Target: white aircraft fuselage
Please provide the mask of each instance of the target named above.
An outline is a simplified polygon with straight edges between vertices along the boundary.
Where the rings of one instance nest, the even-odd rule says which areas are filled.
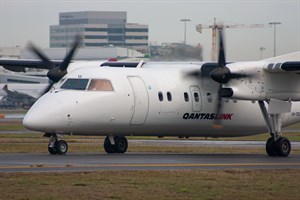
[[[99,67],[79,68],[69,73],[55,85],[53,89],[41,97],[32,107],[26,115],[23,123],[28,129],[50,133],[82,135],[125,136],[133,135],[140,136],[173,136],[192,137],[196,136],[211,137],[234,137],[265,133],[268,129],[260,108],[257,101],[248,101],[232,99],[223,99],[224,105],[221,113],[216,113],[217,97],[219,84],[209,78],[187,78],[186,75],[189,71],[200,70],[202,65],[182,63],[156,66],[152,64],[146,64],[141,68],[121,68]],[[259,92],[263,99],[267,99],[260,90],[268,91],[268,88],[258,89],[265,80],[270,78],[264,75],[269,72],[261,70],[259,80],[254,83],[247,78],[231,81],[230,83],[234,89],[235,81],[238,88],[234,91],[244,91],[249,94],[246,90]],[[282,126],[287,126],[300,121],[300,103],[293,102],[291,112],[281,114]],[[81,79],[84,84],[80,90],[63,86],[69,78],[75,81]],[[96,90],[91,89],[92,79],[99,80],[104,85],[110,82],[111,86]],[[212,127],[215,120],[221,120],[223,129],[216,129]]]
[[[44,136],[49,137],[48,150],[50,154],[65,154],[68,149],[67,141],[57,139],[59,134],[97,135],[105,135],[104,148],[107,153],[126,153],[128,145],[126,136],[132,135],[153,136],[171,136],[190,137],[194,136],[217,137],[243,136],[262,133],[269,131],[271,137],[266,141],[266,151],[269,156],[289,156],[291,149],[290,141],[286,137],[282,137],[282,127],[296,123],[300,121],[300,81],[299,77],[300,69],[300,52],[256,62],[242,62],[230,63],[226,62],[223,40],[223,29],[219,27],[219,50],[218,63],[145,63],[141,62],[135,65],[127,63],[105,63],[100,66],[111,66],[103,67],[86,63],[71,63],[72,58],[80,43],[80,36],[76,37],[69,52],[62,62],[56,63],[48,59],[42,52],[32,45],[30,49],[42,60],[33,65],[38,67],[38,63],[48,70],[47,76],[52,82],[47,89],[47,93],[36,102],[25,116],[23,123],[28,129],[46,132]],[[10,61],[2,61],[5,65],[14,66],[18,63]],[[114,66],[125,66],[137,68],[110,68]],[[26,67],[30,63],[22,61]]]

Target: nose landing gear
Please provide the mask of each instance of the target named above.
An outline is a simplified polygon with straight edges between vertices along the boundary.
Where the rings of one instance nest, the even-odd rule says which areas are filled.
[[[67,153],[68,149],[68,145],[66,141],[62,140],[58,140],[57,135],[54,133],[48,134],[50,133],[46,133],[45,136],[49,137],[48,152],[53,155],[59,154],[57,155],[63,155]]]

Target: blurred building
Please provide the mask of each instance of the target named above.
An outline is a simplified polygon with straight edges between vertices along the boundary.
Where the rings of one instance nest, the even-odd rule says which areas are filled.
[[[145,55],[135,50],[127,48],[119,47],[85,47],[83,48],[79,48],[76,53],[73,60],[106,60],[111,58],[115,58],[119,59],[124,58],[141,58],[145,56]],[[28,59],[39,59],[33,52],[26,48],[16,47],[4,47],[0,49],[0,58]],[[65,48],[43,48],[42,50],[50,60],[63,60],[69,50]]]
[[[151,60],[162,61],[203,61],[203,52],[202,47],[201,45],[195,46],[186,45],[181,43],[164,43],[161,45],[150,45],[150,50]]]
[[[80,47],[75,54],[73,60],[107,60],[113,58],[119,59],[128,58],[143,58],[144,54],[132,49],[120,47]],[[60,48],[44,48],[43,51],[47,56],[48,57],[53,60],[63,60],[69,50],[70,49]],[[21,56],[19,57],[26,59],[37,59],[36,55],[34,53],[27,49],[23,49],[22,51],[21,49]]]
[[[79,34],[83,36],[82,46],[87,47],[96,47],[111,46],[126,47],[134,49],[144,53],[148,52],[148,25],[133,23],[127,23],[127,12],[96,11],[85,11],[81,12],[65,12],[59,14],[59,25],[54,25],[50,26],[50,48],[62,48],[70,45],[74,39],[75,35]]]
[[[24,49],[18,46],[16,47],[0,47],[0,58],[10,58],[19,59],[21,54],[21,50]]]

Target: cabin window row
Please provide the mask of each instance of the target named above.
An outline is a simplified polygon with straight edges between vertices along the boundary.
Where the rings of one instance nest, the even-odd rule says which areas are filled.
[[[200,100],[200,94],[197,92],[193,92],[193,97],[195,102],[199,102]],[[188,92],[184,92],[183,97],[184,97],[184,101],[187,102],[191,101],[190,100],[190,98]],[[158,97],[159,101],[164,101],[164,96],[163,92],[159,91],[161,92],[158,92]],[[168,91],[166,94],[166,96],[168,101],[172,101],[172,96],[171,92]]]
[[[199,102],[200,100],[200,94],[197,92],[193,92],[192,95],[192,97],[195,102]],[[190,100],[189,93],[188,92],[184,92],[184,96],[183,94],[184,98],[185,103],[186,102],[189,102]]]
[[[199,102],[200,100],[200,96],[199,92],[196,92],[196,91],[192,93],[192,97],[195,102]],[[190,97],[188,92],[184,92],[183,94],[184,100],[185,102],[189,102],[190,101]],[[164,101],[164,97],[163,92],[159,91],[161,92],[158,92],[158,97],[159,101]],[[207,100],[209,103],[213,102],[213,98],[211,93],[207,93],[206,96],[207,94]],[[172,96],[171,92],[167,92],[166,94],[167,98],[168,101],[172,101]],[[229,102],[229,99],[225,98],[224,97],[224,102],[227,103]],[[235,99],[231,100],[235,103],[237,103],[237,100]],[[254,103],[256,102],[251,102]]]
[[[158,97],[159,101],[163,101],[164,100],[164,96],[162,92],[158,92]],[[171,92],[168,91],[166,94],[167,98],[168,101],[172,101],[172,96]]]

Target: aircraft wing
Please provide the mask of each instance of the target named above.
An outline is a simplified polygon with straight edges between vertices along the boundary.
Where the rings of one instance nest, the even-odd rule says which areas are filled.
[[[288,62],[271,63],[268,64],[264,66],[264,70],[268,72],[277,73],[295,73],[299,74],[300,72],[300,61],[286,61]]]
[[[279,56],[266,59],[262,60],[264,61],[271,62],[277,62],[292,61],[300,61],[300,51],[296,51],[298,52],[288,53],[290,54],[281,55]]]
[[[40,60],[24,59],[0,59],[0,66],[8,70],[17,72],[21,72],[25,71],[25,68],[29,68],[44,69],[49,69],[49,67],[45,62]],[[62,61],[52,61],[55,66],[53,67],[61,65]]]
[[[276,73],[291,73],[295,74],[295,73],[299,74],[300,72],[300,51],[297,52],[280,56],[274,58],[263,60],[268,62],[266,63],[269,63],[264,66],[264,70],[269,72]]]

